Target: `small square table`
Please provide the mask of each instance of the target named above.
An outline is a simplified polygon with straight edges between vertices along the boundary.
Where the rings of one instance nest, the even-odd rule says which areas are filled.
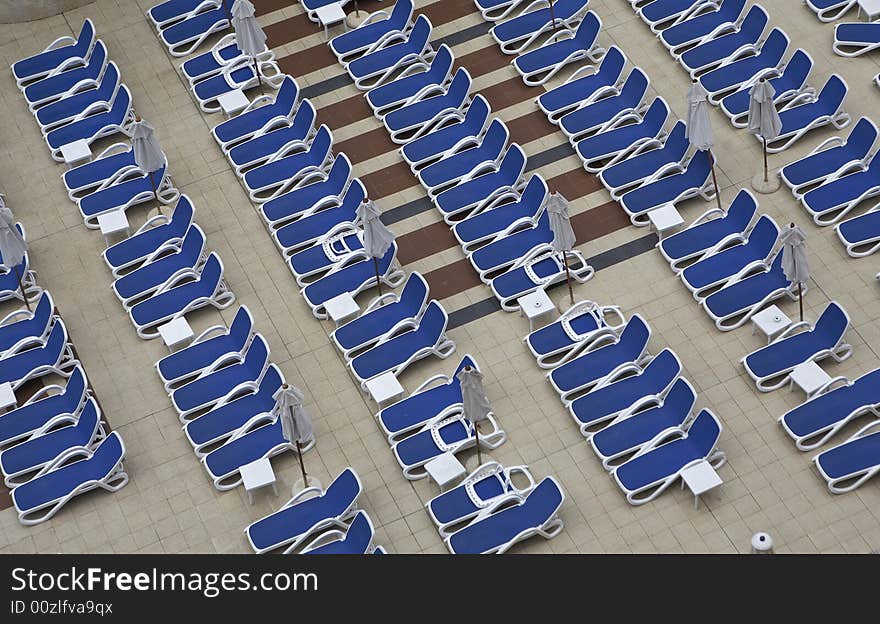
[[[329,41],[329,34],[328,27],[339,23],[343,23],[347,33],[346,15],[343,10],[341,1],[317,8],[315,12],[320,24],[324,27],[325,37]]]
[[[217,99],[227,119],[243,110],[251,103],[241,89],[235,89],[219,95]]]
[[[791,319],[785,315],[776,305],[772,305],[751,316],[751,321],[753,325],[753,334],[759,330],[763,333],[769,343],[780,333],[789,327],[792,323]]]
[[[445,452],[425,464],[425,468],[429,476],[439,487],[442,493],[448,485],[457,481],[467,474],[465,468],[452,452]]]
[[[817,364],[811,360],[810,361],[797,365],[790,374],[790,385],[798,387],[805,392],[808,398],[812,397],[817,391],[831,381],[831,377]]]
[[[345,321],[359,314],[360,307],[348,291],[326,301],[324,305],[328,315],[335,324],[337,328]]]
[[[278,496],[276,478],[269,459],[267,458],[262,458],[244,465],[240,467],[239,471],[246,491],[248,495],[250,504],[253,505],[253,491],[267,486],[271,486],[275,495]]]
[[[403,396],[404,390],[394,374],[390,372],[387,372],[372,378],[365,382],[366,388],[370,395],[377,405],[381,407],[383,403],[394,400]]]
[[[191,341],[194,336],[193,330],[188,323],[185,317],[180,316],[158,327],[158,331],[169,351],[173,352],[178,349],[182,345]]]
[[[542,288],[518,298],[517,302],[520,308],[520,317],[524,315],[529,319],[530,332],[534,330],[534,320],[546,316],[558,313],[557,309],[555,305]]]
[[[5,382],[0,385],[0,413],[8,411],[11,408],[15,408],[17,405],[17,400],[10,382]]]
[[[676,229],[685,223],[683,219],[673,204],[669,203],[647,212],[650,225],[658,234],[659,238],[663,238],[665,233],[671,230]]]
[[[880,0],[857,0],[858,9],[857,16],[859,18],[863,11],[866,15],[869,21],[873,21],[879,17],[880,17]]]
[[[721,485],[723,481],[708,461],[704,460],[681,471],[682,483],[682,490],[686,484],[693,494],[695,499],[695,510],[699,507],[700,496],[710,490]]]
[[[126,238],[130,236],[130,228],[125,211],[121,209],[117,209],[97,215],[97,219],[100,230],[105,240],[105,244],[108,248],[111,244],[111,237],[124,232]]]
[[[91,160],[92,154],[90,146],[86,140],[81,139],[61,146],[60,151],[65,163],[70,169],[81,163]]]

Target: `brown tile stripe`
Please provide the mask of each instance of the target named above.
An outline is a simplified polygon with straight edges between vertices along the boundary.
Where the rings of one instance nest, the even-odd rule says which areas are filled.
[[[253,0],[256,16],[260,16],[279,10],[290,7],[291,5],[291,0]]]

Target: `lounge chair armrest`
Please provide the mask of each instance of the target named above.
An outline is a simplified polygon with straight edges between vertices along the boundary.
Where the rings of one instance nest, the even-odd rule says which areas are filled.
[[[771,341],[771,344],[779,342],[792,335],[797,332],[804,331],[813,331],[813,325],[807,321],[800,321],[789,326]]]
[[[157,214],[150,218],[135,231],[135,234],[139,234],[145,232],[145,231],[154,227],[160,225],[170,222],[172,216],[164,214]]]
[[[452,379],[448,376],[443,374],[439,374],[431,377],[426,380],[413,391],[410,395],[411,396],[422,392],[434,383],[439,382],[446,384],[451,383]]]
[[[190,344],[193,345],[202,342],[215,335],[227,334],[229,330],[228,326],[217,324],[219,325],[214,325],[206,329],[193,339]]]
[[[96,160],[99,160],[113,154],[125,152],[130,150],[131,148],[130,144],[121,142],[117,142],[109,146],[103,150],[98,154],[92,158],[92,162]]]
[[[72,459],[80,456],[86,459],[90,458],[93,453],[90,449],[82,446],[77,446],[66,450],[50,462],[42,467],[31,479],[35,479],[55,470]]]
[[[52,384],[47,386],[44,386],[38,390],[25,401],[22,406],[31,404],[48,395],[52,390],[56,390],[60,393],[64,392],[65,388],[57,384]]]
[[[50,51],[54,49],[62,44],[74,44],[78,41],[72,36],[67,35],[59,37],[49,44],[41,53]]]
[[[814,93],[804,92],[799,94],[787,102],[780,110],[781,111],[789,110],[803,104],[814,102],[816,98]]]
[[[721,217],[726,214],[724,210],[715,207],[707,210],[690,223],[685,229],[688,229],[705,222],[708,222],[711,218],[716,216]]]
[[[374,12],[369,15],[358,27],[359,28],[372,23],[376,21],[380,16],[386,19],[391,18],[387,10],[382,9]]]
[[[527,480],[528,480],[529,484],[526,488],[521,489],[515,488],[520,494],[524,494],[527,492],[532,490],[537,484],[536,480],[526,465],[517,465],[504,469],[505,478],[511,486],[513,486],[512,479],[513,473],[518,473],[524,475]]]
[[[373,299],[363,311],[361,315],[368,313],[377,308],[385,304],[386,301],[396,303],[399,299],[398,293],[390,292],[382,295]]]
[[[880,424],[880,420],[876,420],[869,423],[861,428],[849,438],[846,442],[849,442],[854,440],[866,436],[867,432],[876,427]]]
[[[248,421],[233,432],[229,439],[230,442],[242,437],[260,425],[274,421],[275,417],[271,412],[264,412],[251,417]]]
[[[8,314],[2,319],[0,319],[0,327],[1,327],[20,318],[31,318],[34,314],[32,312],[24,309],[19,309]]]
[[[185,269],[185,270],[177,273],[167,280],[155,291],[154,296],[158,295],[172,289],[177,285],[188,279],[198,279],[198,273],[192,269]]]
[[[823,141],[812,150],[809,152],[808,156],[813,155],[825,150],[832,146],[838,145],[842,146],[847,142],[840,136],[836,135]]]
[[[572,82],[583,76],[595,74],[598,68],[594,65],[590,64],[576,69],[566,80],[564,84]]]
[[[305,488],[292,497],[281,509],[285,509],[293,505],[308,499],[323,495],[323,490],[319,487],[312,486]]]
[[[250,102],[250,104],[239,114],[241,115],[251,111],[255,109],[264,103],[270,103],[274,101],[274,96],[268,94],[264,94],[259,96]]]

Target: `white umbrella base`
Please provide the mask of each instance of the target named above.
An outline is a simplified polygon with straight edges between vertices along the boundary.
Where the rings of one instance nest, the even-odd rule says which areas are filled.
[[[366,19],[371,13],[362,9],[360,11],[360,15],[358,16],[357,12],[353,10],[352,6],[352,11],[347,14],[346,20],[346,24],[348,29],[352,30],[360,26]]]
[[[764,179],[763,171],[753,176],[751,183],[752,188],[757,192],[763,194],[769,194],[777,191],[780,187],[780,181],[777,174],[774,172],[769,173],[767,182]]]
[[[294,484],[290,495],[295,496],[300,492],[308,487],[315,487],[323,490],[323,486],[319,480],[311,475],[307,475],[307,479],[299,478]]]

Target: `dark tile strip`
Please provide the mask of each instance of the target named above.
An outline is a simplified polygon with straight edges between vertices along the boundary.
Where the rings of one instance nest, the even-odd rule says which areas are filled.
[[[448,224],[443,221],[439,221],[413,231],[397,238],[398,248],[398,259],[401,264],[405,265],[425,258],[442,251],[455,247],[458,243]]]

